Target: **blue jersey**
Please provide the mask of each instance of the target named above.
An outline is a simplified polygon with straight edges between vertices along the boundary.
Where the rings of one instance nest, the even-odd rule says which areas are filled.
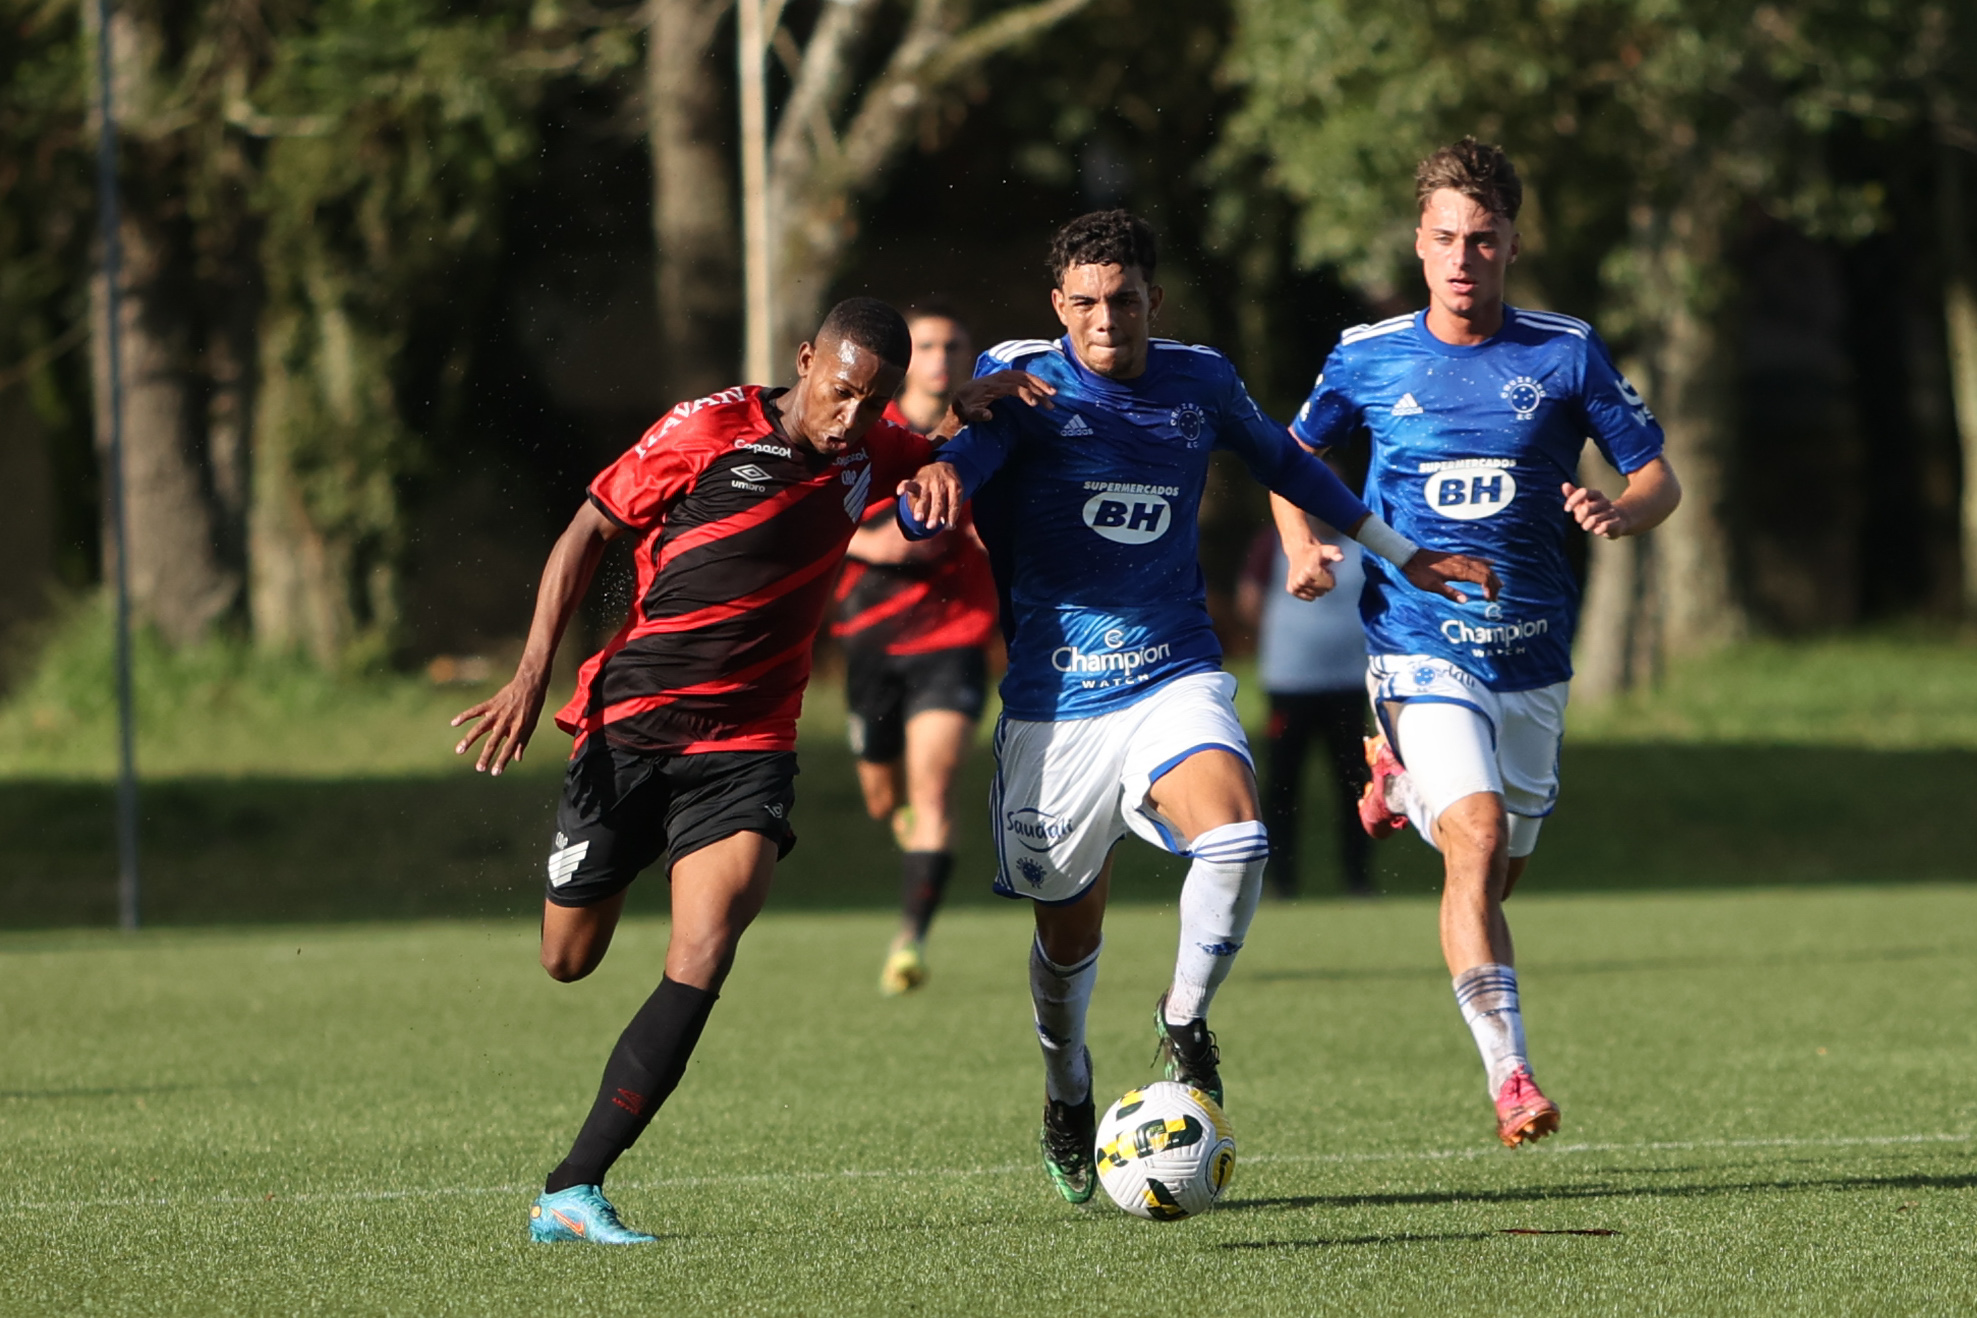
[[[1466,606],[1414,587],[1386,564],[1369,556],[1361,612],[1373,653],[1433,655],[1450,661],[1497,691],[1529,690],[1569,679],[1580,586],[1567,561],[1562,484],[1574,481],[1587,437],[1621,473],[1632,473],[1661,454],[1663,433],[1638,394],[1615,368],[1603,343],[1586,323],[1560,314],[1505,308],[1504,326],[1489,341],[1473,346],[1447,345],[1428,332],[1423,311],[1346,331],[1291,429],[1314,449],[1337,444],[1363,425],[1373,437],[1365,499],[1374,512],[1423,548],[1478,555],[1492,561],[1504,588],[1494,604],[1474,593]]]
[[[967,488],[998,581],[1010,666],[1000,689],[1007,715],[1032,722],[1092,717],[1131,704],[1168,679],[1219,667],[1221,652],[1205,606],[1205,586],[1197,555],[1197,516],[1212,451],[1223,447],[1240,455],[1258,479],[1336,526],[1353,527],[1367,513],[1364,504],[1254,405],[1230,361],[1212,349],[1154,339],[1143,375],[1119,382],[1088,371],[1066,341],[1026,340],[997,345],[978,360],[977,375],[1015,368],[1031,372],[1057,389],[1050,408],[1001,399],[988,422],[970,425],[940,451]]]

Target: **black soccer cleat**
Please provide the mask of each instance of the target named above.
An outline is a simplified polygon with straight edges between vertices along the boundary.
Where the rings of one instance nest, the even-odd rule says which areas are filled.
[[[1071,1204],[1083,1204],[1092,1198],[1098,1184],[1094,1155],[1096,1124],[1095,1104],[1089,1094],[1082,1103],[1075,1104],[1046,1100],[1039,1142],[1046,1171],[1060,1194]]]
[[[1163,1077],[1205,1092],[1221,1107],[1224,1102],[1223,1084],[1219,1072],[1219,1051],[1214,1034],[1208,1030],[1205,1019],[1198,1018],[1179,1026],[1169,1025],[1164,1014],[1167,996],[1164,992],[1156,1005],[1157,1050],[1154,1060],[1163,1064]]]

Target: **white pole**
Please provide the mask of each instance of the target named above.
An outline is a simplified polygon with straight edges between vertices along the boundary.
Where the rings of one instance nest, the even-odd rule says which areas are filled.
[[[764,11],[769,0],[738,0],[738,61],[740,104],[745,306],[744,381],[765,386],[775,383],[773,355],[773,308],[768,176],[766,63],[768,34],[764,30]]]

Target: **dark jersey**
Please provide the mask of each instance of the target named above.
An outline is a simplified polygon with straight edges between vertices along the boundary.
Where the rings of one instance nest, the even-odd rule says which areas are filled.
[[[588,497],[607,516],[636,534],[636,591],[629,615],[613,639],[581,668],[575,693],[555,721],[582,742],[600,728],[613,745],[665,753],[792,749],[813,646],[848,539],[873,502],[889,501],[895,486],[930,459],[928,440],[882,419],[857,447],[830,459],[793,447],[780,425],[772,392],[745,385],[676,406],[629,451],[594,479]]]
[[[902,564],[871,564],[850,557],[838,581],[836,616],[831,632],[848,646],[877,649],[892,655],[916,655],[956,648],[986,646],[997,625],[997,598],[989,562],[964,511],[963,519],[922,544],[932,552]],[[864,525],[880,526],[897,520],[896,506],[890,501],[872,507]],[[903,427],[910,425],[895,403],[888,407],[885,418]]]

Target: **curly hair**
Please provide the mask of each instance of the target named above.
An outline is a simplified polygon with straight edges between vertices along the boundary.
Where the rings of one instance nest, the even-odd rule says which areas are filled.
[[[1468,135],[1460,141],[1437,150],[1418,165],[1416,173],[1417,209],[1424,211],[1432,193],[1446,188],[1477,203],[1492,215],[1515,221],[1522,206],[1523,185],[1510,161],[1499,146],[1480,142]]]
[[[1123,268],[1137,267],[1149,283],[1153,281],[1157,260],[1156,241],[1153,229],[1143,220],[1122,208],[1088,213],[1067,223],[1054,236],[1050,250],[1050,269],[1055,286],[1062,288],[1065,272],[1072,266],[1090,264],[1116,264]]]

